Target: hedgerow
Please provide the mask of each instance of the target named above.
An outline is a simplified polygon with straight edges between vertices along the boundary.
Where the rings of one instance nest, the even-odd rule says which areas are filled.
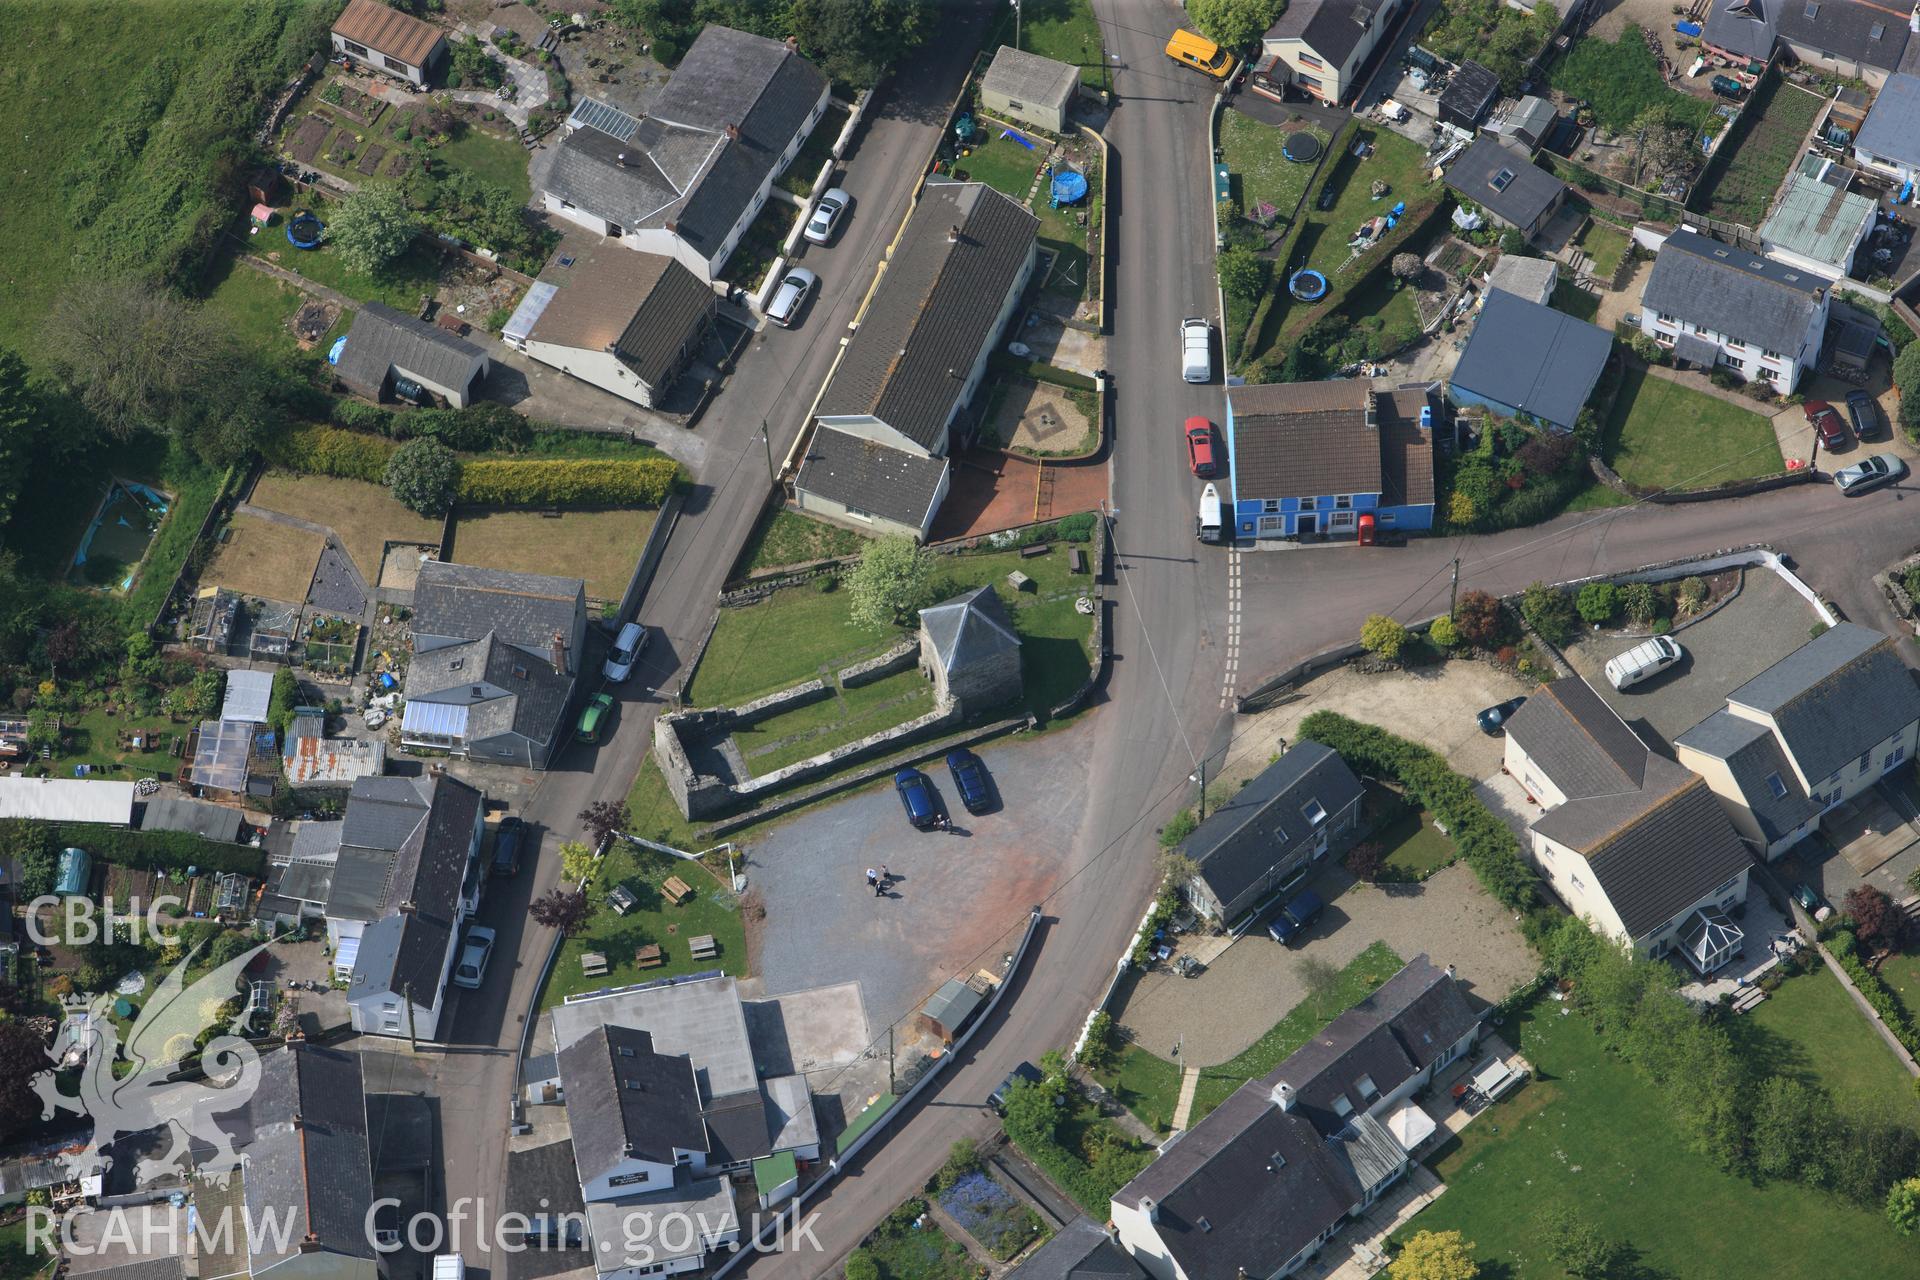
[[[679,477],[678,465],[666,457],[626,460],[559,459],[539,460],[482,460],[463,465],[458,495],[459,502],[490,506],[658,506],[672,491]]]

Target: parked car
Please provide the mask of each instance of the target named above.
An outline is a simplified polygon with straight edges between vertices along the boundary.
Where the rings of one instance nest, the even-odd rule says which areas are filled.
[[[1217,475],[1214,446],[1215,442],[1213,424],[1205,417],[1195,416],[1187,419],[1183,428],[1192,472],[1197,478],[1207,479]]]
[[[1604,672],[1615,691],[1624,691],[1679,663],[1685,655],[1683,647],[1669,636],[1656,636],[1633,647],[1605,663]]]
[[[1200,317],[1187,317],[1181,323],[1182,363],[1184,381],[1191,383],[1205,383],[1211,381],[1211,329],[1207,321]]]
[[[651,633],[646,627],[636,622],[629,622],[622,627],[603,668],[604,679],[617,683],[624,682],[630,677],[634,666],[649,642]]]
[[[962,803],[970,813],[978,814],[984,812],[992,803],[992,793],[985,767],[976,754],[963,747],[950,751],[944,759]]]
[[[818,277],[809,269],[793,266],[785,275],[773,294],[766,313],[769,320],[782,327],[792,327],[807,299],[818,286]]]
[[[988,1104],[996,1113],[1004,1115],[1007,1099],[1016,1083],[1040,1084],[1045,1080],[1043,1075],[1031,1062],[1021,1061],[992,1092],[988,1098]]]
[[[1289,901],[1272,917],[1267,926],[1268,935],[1276,942],[1285,945],[1308,928],[1324,909],[1324,903],[1312,889],[1304,890]]]
[[[453,976],[454,984],[463,988],[476,989],[480,987],[495,941],[495,931],[485,926],[475,925],[468,932],[466,942]]]
[[[1849,392],[1846,397],[1848,416],[1856,438],[1862,441],[1877,437],[1879,430],[1879,417],[1877,405],[1873,397],[1866,390],[1856,389]]]
[[[1478,713],[1478,723],[1482,731],[1491,736],[1503,736],[1505,729],[1505,725],[1527,700],[1526,696],[1520,696],[1487,708]]]
[[[592,697],[583,711],[578,723],[576,740],[583,743],[597,743],[607,724],[611,720],[615,703],[611,695],[601,691]]]
[[[490,874],[495,877],[509,877],[517,874],[520,866],[521,852],[525,838],[525,824],[519,817],[506,817],[500,822],[496,831]]]
[[[1807,419],[1817,432],[1820,445],[1830,452],[1845,448],[1849,441],[1847,429],[1839,415],[1828,402],[1818,400],[1809,400],[1803,403],[1803,410]]]
[[[895,773],[895,786],[911,825],[920,830],[927,830],[936,826],[939,819],[938,807],[930,780],[918,769],[904,768]]]
[[[803,233],[805,239],[811,243],[823,245],[830,243],[836,232],[841,218],[851,203],[851,198],[845,190],[835,187],[825,192],[818,201]]]
[[[1868,492],[1898,481],[1906,476],[1908,468],[1904,460],[1894,454],[1877,454],[1837,471],[1833,478],[1835,486],[1845,495],[1851,496]]]

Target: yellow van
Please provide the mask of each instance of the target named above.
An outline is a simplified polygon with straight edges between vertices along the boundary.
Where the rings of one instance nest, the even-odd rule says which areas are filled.
[[[1193,31],[1181,29],[1173,33],[1165,48],[1166,55],[1177,63],[1221,80],[1229,80],[1236,68],[1236,59],[1212,41]]]

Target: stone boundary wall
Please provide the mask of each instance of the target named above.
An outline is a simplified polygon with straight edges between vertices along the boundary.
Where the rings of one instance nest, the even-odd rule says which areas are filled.
[[[908,637],[882,655],[841,669],[836,675],[841,689],[856,688],[885,678],[914,666],[919,656],[919,641],[917,637]]]

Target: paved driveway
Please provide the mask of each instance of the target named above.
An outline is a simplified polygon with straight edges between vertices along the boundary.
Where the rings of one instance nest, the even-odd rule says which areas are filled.
[[[1649,728],[1667,742],[1723,706],[1729,692],[1808,641],[1811,624],[1819,619],[1810,606],[1777,575],[1765,569],[1746,570],[1739,596],[1708,617],[1674,632],[1688,655],[1677,668],[1624,693],[1613,691],[1602,673],[1606,661],[1638,643],[1644,637],[1609,635],[1583,640],[1566,651],[1569,662],[1622,717],[1636,727]]]
[[[953,817],[953,833],[920,833],[908,826],[891,785],[877,785],[776,827],[747,849],[746,871],[752,892],[766,908],[766,918],[750,926],[754,970],[771,996],[844,982],[858,983],[873,1034],[914,1011],[946,978],[996,963],[1016,938],[1028,910],[1057,886],[1084,809],[1092,725],[1086,722],[1043,738],[991,746],[981,752],[1002,803],[995,811],[976,818],[961,808],[943,764],[926,769]],[[865,886],[864,870],[885,863],[896,881],[887,896],[876,898]]]
[[[1325,869],[1310,883],[1329,903],[1304,944],[1289,948],[1274,943],[1261,932],[1248,933],[1215,959],[1198,979],[1182,979],[1161,968],[1142,976],[1118,1019],[1148,1051],[1169,1057],[1178,1042],[1182,1063],[1199,1068],[1227,1061],[1245,1049],[1306,995],[1299,970],[1308,955],[1342,967],[1376,941],[1385,941],[1406,960],[1424,952],[1437,965],[1455,964],[1459,977],[1478,998],[1494,1004],[1538,970],[1512,915],[1484,893],[1465,864],[1455,864],[1418,885],[1371,886],[1355,882],[1338,864]]]

